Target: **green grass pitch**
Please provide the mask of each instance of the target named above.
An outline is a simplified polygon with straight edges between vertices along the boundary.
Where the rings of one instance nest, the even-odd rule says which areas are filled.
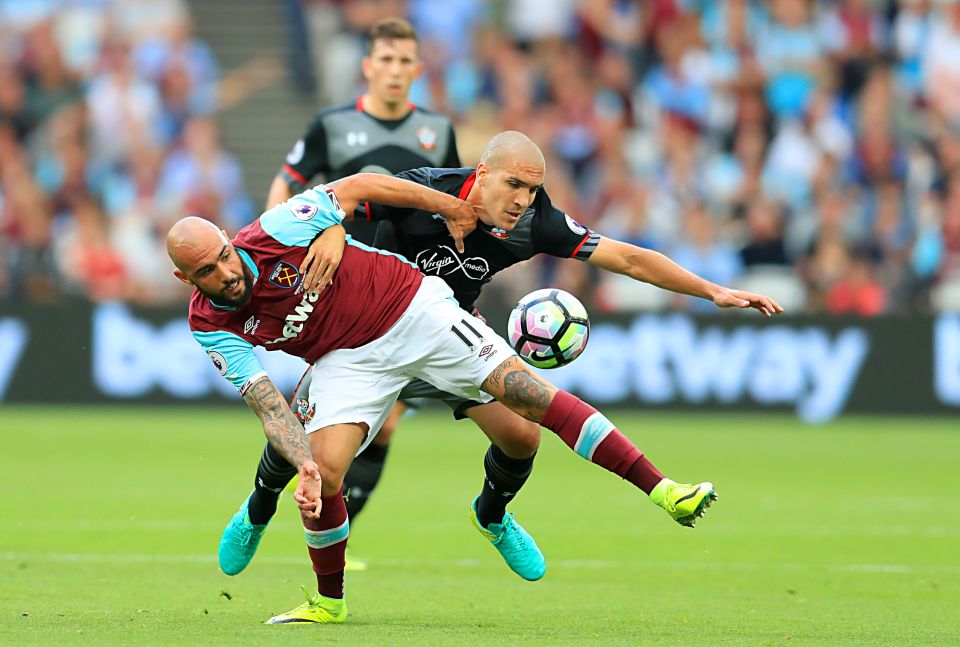
[[[486,645],[745,645],[960,645],[960,500],[953,489],[960,459],[960,427],[955,420],[849,418],[827,426],[805,427],[787,416],[616,414],[610,416],[661,468],[678,480],[714,480],[721,498],[694,530],[680,527],[620,479],[582,461],[547,431],[532,479],[511,509],[538,540],[548,560],[547,576],[539,583],[526,583],[511,574],[467,520],[467,508],[481,482],[484,438],[469,422],[455,423],[438,410],[403,421],[379,493],[353,528],[352,550],[370,561],[369,571],[347,575],[349,622],[340,626],[263,626],[262,621],[301,602],[300,584],[314,585],[298,519],[288,492],[252,566],[238,578],[218,573],[214,553],[221,529],[249,491],[262,440],[256,420],[239,402],[233,409],[2,408],[0,419],[0,643],[18,645],[253,644]]]

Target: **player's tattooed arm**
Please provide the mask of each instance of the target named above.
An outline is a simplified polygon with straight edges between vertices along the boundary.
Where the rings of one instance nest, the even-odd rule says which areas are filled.
[[[542,418],[557,392],[555,387],[532,372],[514,356],[501,363],[486,379],[482,386],[483,390],[492,395],[518,414],[530,420],[537,422]]]
[[[271,380],[265,376],[253,383],[244,394],[243,398],[260,419],[269,442],[293,465],[297,467],[300,477],[294,498],[303,514],[313,519],[319,518],[322,506],[321,487],[322,482],[318,464],[314,462],[309,441],[301,424]]]
[[[265,376],[254,382],[246,391],[243,398],[260,419],[267,439],[291,464],[299,468],[305,463],[313,460],[310,444],[303,427],[271,380]]]

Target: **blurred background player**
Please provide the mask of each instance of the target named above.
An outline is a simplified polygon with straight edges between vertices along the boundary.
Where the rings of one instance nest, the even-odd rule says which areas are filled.
[[[328,182],[361,172],[395,173],[424,166],[459,167],[460,163],[453,128],[447,117],[421,109],[409,101],[410,87],[422,72],[417,34],[408,21],[398,18],[388,18],[373,24],[367,35],[367,53],[362,62],[363,75],[368,82],[367,91],[354,101],[320,112],[290,151],[271,185],[266,205],[268,209],[300,192],[319,174]],[[258,468],[254,491],[245,510],[241,510],[224,533],[224,540],[233,535],[251,536],[254,547],[265,525],[275,511],[279,493],[290,477],[279,469],[266,450]],[[406,406],[399,401],[377,438],[354,462],[345,479],[344,491],[351,520],[361,511],[380,479],[392,434]],[[345,225],[355,240],[385,249],[394,248],[391,224],[357,219]],[[221,541],[220,560],[223,571],[233,574],[235,568],[229,547]],[[364,568],[363,562],[351,558],[351,568]]]

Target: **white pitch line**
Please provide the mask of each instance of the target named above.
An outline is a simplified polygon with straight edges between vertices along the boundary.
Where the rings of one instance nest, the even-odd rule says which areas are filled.
[[[903,537],[941,539],[960,539],[960,527],[895,525],[886,524],[866,526],[862,525],[812,527],[808,525],[779,525],[762,529],[743,524],[725,524],[709,527],[710,534],[718,536],[773,536],[840,537],[860,536],[865,537]],[[194,532],[222,531],[223,524],[218,521],[209,523],[171,519],[142,519],[134,517],[127,520],[98,521],[94,520],[78,520],[68,522],[73,532]],[[61,530],[64,522],[57,520],[31,519],[13,522],[10,527],[14,529],[39,530]],[[303,531],[298,520],[276,519],[270,524],[273,531]],[[642,534],[642,528],[627,528],[626,532],[638,535]],[[435,527],[447,527],[449,524],[439,523]],[[423,531],[423,525],[418,525],[415,529]],[[559,528],[550,527],[549,531],[559,531]],[[410,533],[414,532],[414,526],[410,526]]]
[[[747,571],[771,570],[794,571],[815,569],[831,572],[874,574],[885,574],[960,573],[960,566],[943,564],[930,565],[853,563],[849,564],[812,564],[767,562],[715,562],[583,560],[550,560],[550,564],[559,568],[592,570],[619,569],[634,567],[651,568],[666,568],[676,570]],[[216,557],[211,554],[121,554],[36,552],[0,552],[0,561],[46,561],[84,563],[117,563],[216,564]],[[439,567],[484,568],[490,565],[491,561],[471,559],[445,559],[380,558],[367,560],[371,566],[404,567]],[[307,557],[263,555],[257,558],[258,564],[307,566]]]

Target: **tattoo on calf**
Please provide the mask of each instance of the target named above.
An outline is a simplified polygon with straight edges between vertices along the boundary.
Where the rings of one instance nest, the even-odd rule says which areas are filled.
[[[504,391],[503,399],[505,404],[526,409],[529,418],[537,421],[549,405],[552,395],[548,384],[532,373],[520,367],[520,369],[507,370],[503,377]]]
[[[493,386],[500,387],[503,374],[513,363],[510,358],[500,364],[488,378]]]
[[[261,420],[268,440],[292,465],[299,466],[312,459],[312,452],[304,429],[275,386],[269,379],[264,378],[256,381],[244,395],[244,399]]]

